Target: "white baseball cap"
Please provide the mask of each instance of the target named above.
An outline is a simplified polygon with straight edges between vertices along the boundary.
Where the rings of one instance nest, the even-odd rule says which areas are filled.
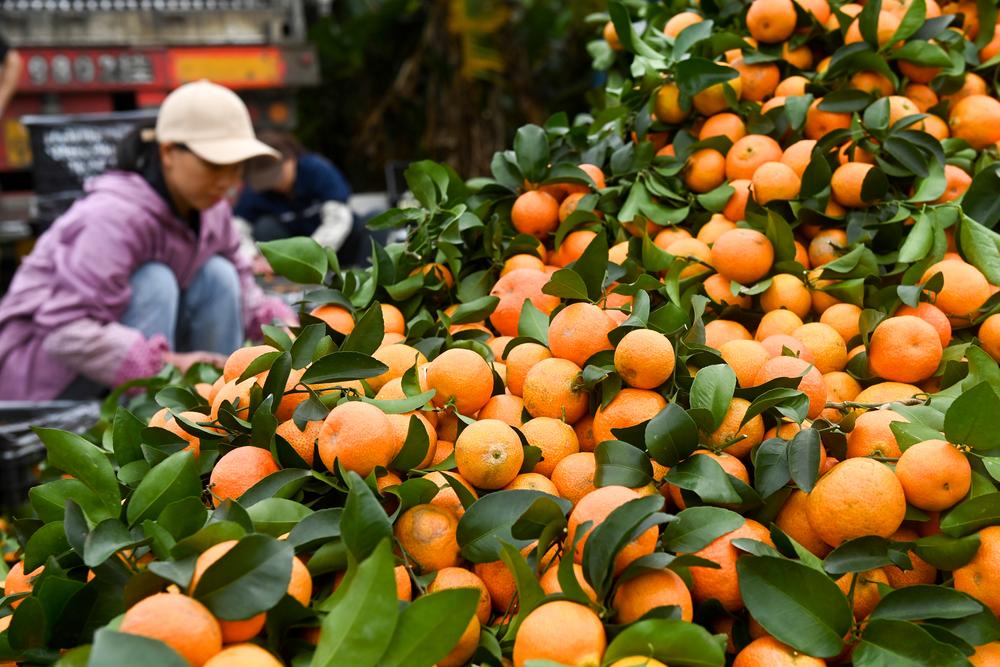
[[[276,159],[281,158],[279,153],[256,138],[248,109],[242,100],[231,90],[206,80],[202,80],[179,86],[165,98],[158,113],[155,131],[156,140],[160,143],[176,143],[183,144],[199,157],[211,163],[224,165],[242,162],[255,157],[267,156]]]

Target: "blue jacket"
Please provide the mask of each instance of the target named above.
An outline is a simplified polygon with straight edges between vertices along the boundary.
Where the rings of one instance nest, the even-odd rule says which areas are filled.
[[[322,204],[329,201],[346,202],[351,193],[350,187],[343,175],[329,160],[315,153],[305,153],[298,158],[296,176],[291,197],[275,192],[257,192],[248,187],[244,189],[234,209],[234,214],[245,219],[252,224],[261,218],[268,216],[276,218],[289,229],[289,235],[311,235],[321,223],[320,215]]]

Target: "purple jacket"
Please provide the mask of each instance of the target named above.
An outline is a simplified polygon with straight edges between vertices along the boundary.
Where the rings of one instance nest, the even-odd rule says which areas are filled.
[[[163,263],[172,269],[182,290],[186,287],[207,260],[217,254],[233,262],[240,274],[246,330],[252,338],[259,334],[261,324],[291,316],[291,310],[278,300],[266,299],[254,280],[249,264],[239,253],[239,236],[232,223],[230,205],[224,201],[202,212],[200,238],[187,224],[173,216],[169,207],[140,174],[111,171],[87,182],[88,195],[76,202],[42,237],[18,270],[7,294],[0,303],[0,399],[43,400],[56,398],[80,374],[109,386],[154,374],[162,367],[167,342],[160,336],[148,340],[139,331],[118,323],[130,300],[130,276],[140,265],[152,261]]]

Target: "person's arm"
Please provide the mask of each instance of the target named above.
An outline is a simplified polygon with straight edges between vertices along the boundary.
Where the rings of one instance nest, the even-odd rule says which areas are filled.
[[[36,322],[50,332],[43,344],[46,352],[77,373],[109,387],[131,379],[155,374],[171,358],[167,342],[161,335],[146,338],[140,331],[117,322],[131,299],[130,277],[147,253],[140,226],[118,219],[98,203],[91,206],[77,226],[55,242],[59,244],[54,254],[51,297],[34,315]]]
[[[9,49],[4,60],[2,68],[0,71],[0,117],[4,114],[10,101],[16,90],[21,75],[22,61],[21,57],[17,50],[13,49]]]

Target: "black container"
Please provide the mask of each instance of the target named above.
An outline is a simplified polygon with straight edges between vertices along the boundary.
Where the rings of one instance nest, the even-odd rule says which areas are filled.
[[[154,108],[136,111],[67,115],[38,115],[21,117],[21,122],[28,129],[33,159],[33,175],[37,204],[36,222],[43,228],[52,222],[83,194],[83,185],[86,180],[103,172],[113,160],[120,140],[137,126],[154,122],[157,112]]]
[[[92,427],[100,418],[100,402],[92,401],[8,402],[0,400],[0,508],[10,510],[20,507],[27,499],[28,490],[39,481],[37,472],[38,466],[46,457],[45,447],[32,430],[31,426],[40,426],[81,433]]]

